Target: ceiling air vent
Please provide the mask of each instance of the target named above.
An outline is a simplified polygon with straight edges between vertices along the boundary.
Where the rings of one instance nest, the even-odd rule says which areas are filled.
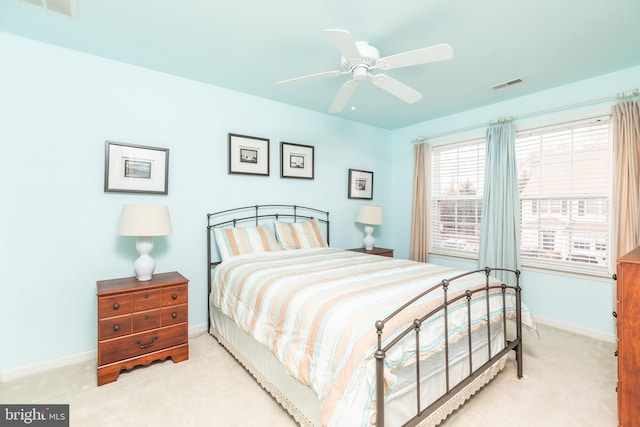
[[[71,18],[76,18],[77,14],[77,9],[76,0],[20,0],[26,3],[29,3],[42,8],[58,13],[62,14]]]
[[[493,85],[489,88],[496,90],[506,87],[521,83],[524,81],[521,77],[518,77],[511,80]]]

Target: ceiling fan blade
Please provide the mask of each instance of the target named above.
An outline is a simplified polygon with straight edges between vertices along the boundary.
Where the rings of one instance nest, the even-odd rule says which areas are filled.
[[[324,31],[326,35],[345,59],[352,60],[361,60],[361,55],[359,49],[348,31],[336,29],[328,29]]]
[[[275,85],[281,87],[299,83],[316,80],[337,76],[342,74],[343,72],[339,70],[334,70],[332,71],[324,72],[308,75],[286,80],[276,82]]]
[[[414,50],[382,58],[378,61],[377,68],[384,69],[384,70],[404,67],[440,61],[447,60],[453,58],[453,51],[450,45],[446,44],[441,44]]]
[[[336,113],[342,111],[350,98],[357,85],[357,80],[350,80],[343,84],[334,100],[329,109],[329,113]]]
[[[420,100],[423,95],[414,89],[390,77],[383,74],[374,74],[376,75],[371,75],[372,83],[393,95],[408,103],[414,103]]]

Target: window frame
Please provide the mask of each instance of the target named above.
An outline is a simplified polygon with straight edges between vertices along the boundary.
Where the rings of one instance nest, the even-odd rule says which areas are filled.
[[[558,118],[554,120],[541,123],[534,123],[516,129],[516,152],[518,151],[517,140],[525,134],[536,134],[548,132],[555,130],[574,128],[595,123],[599,120],[608,121],[607,174],[606,193],[605,197],[607,206],[606,212],[607,222],[606,244],[600,239],[593,240],[593,248],[588,252],[593,252],[593,257],[597,256],[596,252],[602,251],[602,245],[606,245],[609,250],[605,251],[608,258],[600,265],[594,266],[590,259],[583,262],[568,262],[564,260],[548,260],[523,256],[522,237],[523,209],[521,209],[520,225],[521,229],[521,265],[536,269],[582,275],[611,278],[612,259],[610,259],[613,229],[611,225],[613,189],[612,182],[612,131],[609,111],[600,110],[586,113],[579,116]],[[578,218],[583,218],[589,215],[590,210],[596,209],[599,213],[603,211],[601,202],[589,203],[589,200],[602,201],[603,197],[585,196],[574,194],[567,195],[538,196],[538,214],[544,210],[540,205],[542,201],[557,200],[561,202],[560,212],[565,212]],[[571,257],[577,258],[583,256],[583,250],[576,250],[568,253],[564,258]],[[583,237],[579,235],[571,239],[567,245],[570,250],[576,241],[581,241]],[[520,199],[521,207],[523,200],[522,193]],[[536,197],[531,197],[524,200],[532,200]]]
[[[613,262],[610,258],[613,236],[613,228],[611,224],[613,199],[612,169],[612,127],[609,111],[600,110],[586,112],[578,115],[558,117],[545,121],[531,122],[516,127],[516,140],[523,135],[545,132],[555,129],[568,129],[595,122],[600,119],[608,122],[607,160],[608,172],[605,199],[599,198],[593,203],[588,203],[589,197],[582,198],[582,210],[577,195],[570,195],[566,198],[557,196],[557,204],[550,203],[548,198],[540,198],[539,203],[530,207],[539,211],[544,209],[555,210],[562,214],[573,210],[576,217],[582,212],[583,217],[591,211],[605,212],[608,217],[606,239],[594,239],[591,251],[596,256],[601,254],[609,256],[604,264],[595,266],[590,262],[568,262],[563,260],[548,260],[523,256],[522,237],[520,240],[521,264],[528,269],[582,276],[593,276],[610,279]],[[466,260],[479,259],[479,250],[471,251],[445,247],[437,244],[441,234],[437,235],[438,215],[437,203],[446,198],[434,195],[434,173],[435,151],[448,147],[452,148],[466,144],[474,144],[481,140],[486,144],[486,135],[479,133],[432,143],[432,155],[430,167],[431,181],[428,198],[430,205],[430,222],[429,226],[430,242],[430,255],[449,257]],[[577,236],[569,244],[570,248],[582,241],[582,236]],[[463,198],[454,196],[447,200],[463,200]],[[523,208],[521,204],[520,226],[522,231],[522,214]],[[482,201],[483,189],[480,189],[480,205]],[[607,209],[601,201],[606,199]],[[541,244],[537,250],[542,250]]]
[[[469,259],[477,259],[479,251],[479,234],[484,186],[484,163],[482,167],[482,172],[481,185],[477,186],[476,190],[479,194],[456,197],[444,196],[435,196],[433,192],[434,185],[438,182],[435,174],[434,163],[437,157],[437,151],[444,149],[457,149],[461,147],[480,144],[484,147],[482,151],[484,153],[486,146],[486,139],[484,134],[473,134],[465,137],[433,144],[431,153],[429,198],[430,208],[430,222],[429,227],[430,239],[430,254],[450,256],[458,258]],[[444,203],[447,202],[459,202],[467,203],[472,201],[476,203],[475,210],[479,208],[480,212],[477,217],[477,221],[472,223],[477,225],[477,232],[475,238],[457,238],[462,236],[454,236],[444,239],[435,238],[434,231],[443,223],[440,221],[436,222],[439,210],[437,206],[439,201]],[[442,240],[443,244],[438,245],[439,240]],[[476,250],[464,250],[467,248],[472,248]]]

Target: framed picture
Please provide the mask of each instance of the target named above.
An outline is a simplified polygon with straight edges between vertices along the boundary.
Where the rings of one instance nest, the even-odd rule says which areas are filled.
[[[349,169],[348,194],[348,198],[353,199],[363,199],[372,200],[373,196],[373,172],[353,169]]]
[[[291,178],[314,179],[314,147],[310,146],[290,143],[285,142],[281,142],[281,178]]]
[[[105,141],[105,165],[104,192],[127,192],[161,194],[168,194],[168,175],[169,149],[120,143],[112,141]]]
[[[269,169],[269,139],[229,133],[228,174],[247,174],[268,176],[270,172]]]

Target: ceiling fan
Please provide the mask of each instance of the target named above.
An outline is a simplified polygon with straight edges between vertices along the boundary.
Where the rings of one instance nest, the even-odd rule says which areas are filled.
[[[276,82],[275,85],[280,87],[289,85],[347,74],[351,74],[352,78],[343,84],[329,109],[330,114],[342,111],[359,82],[370,76],[373,84],[408,103],[414,103],[421,99],[423,95],[419,92],[403,83],[384,74],[370,72],[376,70],[387,70],[452,59],[454,50],[447,44],[441,44],[405,52],[381,58],[378,49],[363,41],[354,41],[348,31],[337,29],[326,29],[325,34],[341,54],[341,69],[328,71]]]

